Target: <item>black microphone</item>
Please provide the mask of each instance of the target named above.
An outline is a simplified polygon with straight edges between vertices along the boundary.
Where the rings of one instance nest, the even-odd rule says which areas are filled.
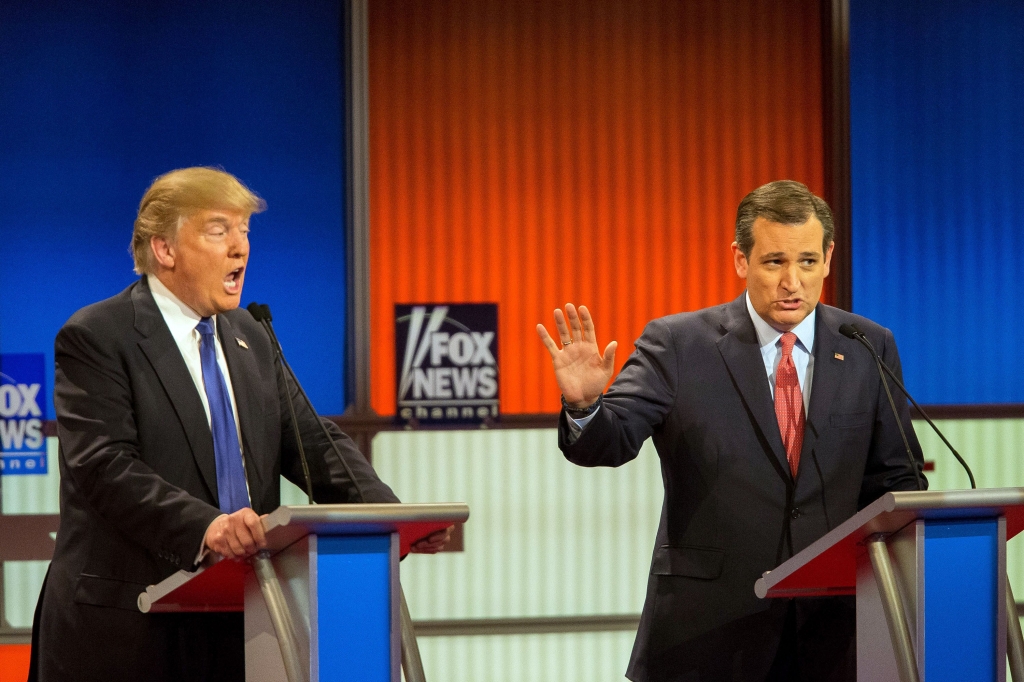
[[[884,371],[888,375],[944,443],[964,469],[968,476],[972,489],[976,489],[976,482],[970,467],[922,408],[911,395],[900,379],[880,358],[865,334],[854,325],[850,324],[844,324],[839,329],[840,333],[847,337],[858,341],[867,348],[875,360],[880,372]],[[884,384],[886,378],[882,377]],[[887,387],[885,392],[889,392]]]
[[[283,351],[271,323],[272,318],[269,305],[253,303],[248,304],[247,309],[256,321],[260,322],[266,330],[274,348],[276,360],[284,371],[286,390],[289,376],[297,388],[307,407],[314,417],[338,458],[354,486],[360,502],[365,502],[365,496],[357,479],[311,402],[284,356]],[[307,462],[301,442],[301,438],[292,400],[291,391],[288,389],[289,401],[289,409],[306,481],[310,504],[313,504],[312,493],[312,487]]]
[[[294,407],[289,390],[289,401],[288,405],[290,417],[293,425],[296,444],[302,466],[306,488],[308,504],[314,505],[311,479],[307,460],[298,427]],[[267,307],[253,302],[246,307],[254,319],[262,324],[266,330],[269,325],[269,309],[263,310]],[[283,354],[271,330],[269,334],[275,351],[275,363],[280,370],[282,366]],[[282,370],[282,378],[287,377]]]
[[[925,490],[918,466],[911,449],[897,408],[888,385],[881,360],[868,340],[852,325],[844,324],[839,327],[840,333],[863,344],[869,351],[876,364],[878,373],[904,444],[906,453],[912,469],[915,474],[918,490]]]

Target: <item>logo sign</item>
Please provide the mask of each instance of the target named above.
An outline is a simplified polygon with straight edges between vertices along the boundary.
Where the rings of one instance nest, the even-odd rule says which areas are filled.
[[[42,430],[45,419],[45,395],[43,388],[45,377],[45,356],[41,354],[1,354],[0,359],[0,475],[47,474],[46,441]]]
[[[498,417],[497,318],[497,303],[477,304],[395,304],[396,338],[397,414],[402,421],[416,420],[426,425],[461,423],[477,423]]]

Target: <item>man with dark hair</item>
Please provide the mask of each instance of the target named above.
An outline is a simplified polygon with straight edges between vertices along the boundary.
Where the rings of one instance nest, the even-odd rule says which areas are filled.
[[[583,466],[617,466],[634,459],[646,438],[652,438],[661,460],[665,494],[644,609],[627,676],[636,682],[807,681],[855,680],[855,612],[851,597],[760,601],[752,589],[757,578],[802,549],[886,491],[916,489],[922,458],[904,399],[899,402],[900,417],[917,458],[916,469],[911,467],[873,361],[861,346],[837,332],[843,323],[857,324],[898,374],[901,366],[892,333],[871,321],[818,302],[834,248],[832,218],[827,204],[798,182],[779,180],[752,191],[739,205],[732,254],[736,273],[747,282],[747,291],[731,303],[651,321],[607,394],[601,394],[613,374],[616,341],[600,351],[589,310],[569,304],[554,313],[561,348],[540,324],[537,330],[550,353],[563,400],[558,443],[568,460]]]
[[[242,562],[266,545],[260,516],[278,507],[280,475],[302,486],[304,477],[294,438],[297,429],[305,445],[314,497],[320,502],[360,502],[359,488],[369,503],[399,501],[335,423],[323,421],[354,479],[350,477],[312,411],[298,401],[294,419],[287,416],[299,389],[276,370],[270,338],[248,312],[238,310],[249,253],[249,217],[264,208],[264,202],[230,174],[215,168],[186,168],[158,177],[143,196],[135,223],[131,249],[140,279],[120,294],[77,311],[60,330],[55,342],[55,401],[59,442],[60,524],[54,556],[36,609],[30,678],[47,682],[93,682],[245,679],[242,613],[142,614],[137,607],[137,595],[181,569],[192,570],[207,552]],[[419,542],[413,551],[435,553],[448,538],[444,531]]]

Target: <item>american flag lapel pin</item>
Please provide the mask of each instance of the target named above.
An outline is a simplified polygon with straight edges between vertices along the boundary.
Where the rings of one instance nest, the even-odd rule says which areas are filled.
[[[843,361],[844,359],[844,355],[840,353],[836,353],[835,352],[834,357],[836,360]]]
[[[246,349],[249,349],[249,347],[245,341],[237,337],[236,336],[236,340],[239,346]],[[838,357],[842,357],[837,355],[837,357]]]

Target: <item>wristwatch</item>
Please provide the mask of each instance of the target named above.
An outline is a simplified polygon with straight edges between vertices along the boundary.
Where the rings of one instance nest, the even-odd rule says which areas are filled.
[[[583,419],[595,413],[602,403],[603,395],[602,393],[595,402],[585,408],[577,408],[573,407],[567,403],[563,395],[561,398],[562,407],[568,416],[574,419]]]

